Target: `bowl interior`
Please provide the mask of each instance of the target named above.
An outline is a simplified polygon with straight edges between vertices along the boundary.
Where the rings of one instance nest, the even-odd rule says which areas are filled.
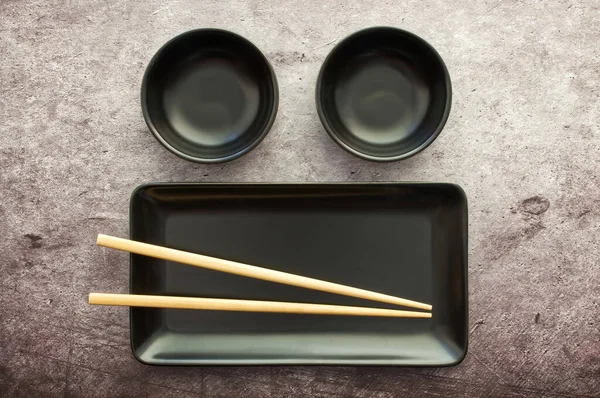
[[[179,36],[169,42],[158,52],[149,65],[145,75],[142,91],[142,105],[147,123],[157,139],[173,152],[189,160],[212,162],[227,160],[241,155],[257,145],[267,133],[275,118],[278,99],[276,78],[272,69],[263,54],[247,40],[230,32],[213,29],[192,31]]]
[[[450,107],[450,81],[446,67],[436,51],[424,41],[411,33],[392,28],[374,28],[359,32],[347,38],[334,48],[323,64],[317,83],[317,105],[320,117],[328,133],[343,147],[353,153],[372,160],[395,160],[410,156],[427,146],[440,132],[447,118]]]

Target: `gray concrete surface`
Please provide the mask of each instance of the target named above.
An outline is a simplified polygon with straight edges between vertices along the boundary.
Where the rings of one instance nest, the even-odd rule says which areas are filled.
[[[1,396],[71,396],[342,397],[349,396],[372,397],[504,396],[511,397],[600,397],[600,49],[599,4],[596,0],[390,1],[305,1],[295,5],[274,1],[17,1],[3,0],[0,4],[0,386]],[[451,181],[464,187],[470,202],[470,353],[458,367],[437,369],[365,368],[343,367],[163,368],[142,366],[130,354],[127,310],[120,308],[88,307],[85,296],[91,291],[126,292],[128,283],[127,255],[94,246],[97,232],[126,236],[129,194],[139,184],[152,181]],[[146,62],[165,41],[182,31],[200,27],[223,27],[246,36],[265,52],[278,74],[281,93],[279,114],[273,130],[257,149],[235,162],[212,166],[194,165],[168,154],[149,134],[140,113],[139,88]],[[449,123],[437,141],[417,157],[394,164],[375,164],[357,159],[338,148],[325,134],[316,115],[312,91],[319,66],[336,41],[355,30],[374,25],[399,26],[422,36],[437,48],[446,62],[453,80],[454,100]]]

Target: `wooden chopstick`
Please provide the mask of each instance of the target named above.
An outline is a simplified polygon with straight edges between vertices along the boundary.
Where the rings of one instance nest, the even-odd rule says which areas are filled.
[[[169,261],[181,263],[248,277],[258,279],[337,294],[393,304],[431,311],[431,305],[398,297],[311,278],[236,262],[154,245],[126,239],[98,234],[97,245]]]
[[[167,296],[124,294],[89,293],[89,304],[96,305],[126,306],[133,307],[171,308],[184,309],[231,311],[248,312],[288,313],[305,314],[341,315],[410,318],[431,318],[431,313],[426,312],[408,311],[373,308],[334,305],[267,301],[224,299]]]

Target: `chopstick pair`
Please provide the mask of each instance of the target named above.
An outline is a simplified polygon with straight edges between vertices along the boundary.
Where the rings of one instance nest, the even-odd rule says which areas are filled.
[[[130,240],[99,234],[97,241],[97,245],[132,253],[243,276],[289,285],[375,301],[431,311],[432,305],[371,291],[255,266]],[[89,293],[89,304],[142,307],[196,309],[234,311],[341,315],[430,318],[432,313],[374,308],[318,304],[206,298],[122,294]]]

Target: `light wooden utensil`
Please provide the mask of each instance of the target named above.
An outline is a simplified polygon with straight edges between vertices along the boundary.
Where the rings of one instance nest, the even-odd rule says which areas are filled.
[[[97,241],[97,245],[151,257],[219,271],[273,282],[316,290],[342,295],[382,302],[431,311],[431,305],[398,297],[334,283],[260,267],[212,257],[125,239],[99,234]]]
[[[230,311],[284,313],[363,316],[411,318],[431,318],[431,313],[425,312],[395,310],[361,307],[302,303],[244,300],[185,297],[125,294],[89,293],[89,304],[99,305],[164,308]]]

